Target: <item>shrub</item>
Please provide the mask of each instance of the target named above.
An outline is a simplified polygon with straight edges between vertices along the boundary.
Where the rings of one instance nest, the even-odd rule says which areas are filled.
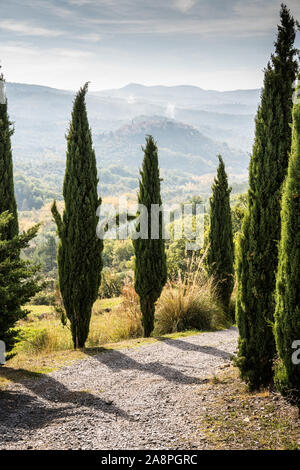
[[[45,292],[46,291],[38,293],[31,301],[31,304],[34,305],[45,305],[49,306],[54,305],[55,301],[55,293]]]
[[[89,347],[94,347],[104,343],[113,342],[140,337],[143,335],[143,329],[141,321],[141,313],[139,303],[139,298],[133,287],[132,282],[126,281],[122,291],[123,303],[109,312],[105,312],[100,316],[92,318],[90,333],[88,338],[87,345]]]
[[[225,313],[219,304],[215,295],[212,279],[206,277],[202,267],[202,259],[196,271],[190,271],[182,280],[180,275],[176,283],[169,282],[164,289],[160,298],[157,303],[155,325],[155,334],[163,334],[184,331],[189,329],[208,330],[216,329],[228,326]]]
[[[72,349],[72,338],[69,329],[63,328],[59,322],[52,319],[53,320],[41,321],[41,327],[34,327],[26,328],[21,331],[21,342],[18,346],[18,350],[32,354],[48,353],[61,350]]]
[[[111,273],[110,271],[106,271],[102,273],[101,285],[99,291],[99,298],[108,298],[117,297],[121,295],[122,289],[124,285],[126,274],[124,273]]]

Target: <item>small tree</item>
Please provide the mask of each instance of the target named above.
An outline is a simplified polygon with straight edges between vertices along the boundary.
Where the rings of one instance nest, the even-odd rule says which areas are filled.
[[[40,291],[42,287],[35,279],[35,275],[39,268],[25,261],[14,255],[28,246],[30,241],[36,236],[39,226],[37,225],[20,235],[16,235],[10,239],[6,239],[8,228],[12,226],[12,221],[14,216],[5,212],[0,215],[0,340],[5,342],[7,352],[11,351],[13,347],[18,340],[18,329],[15,328],[16,323],[21,319],[25,318],[29,311],[22,308],[34,295]]]
[[[146,140],[146,147],[143,149],[144,153],[144,157],[139,184],[138,203],[143,205],[147,208],[148,214],[148,239],[138,238],[133,241],[135,252],[135,289],[140,298],[140,303],[145,337],[149,337],[154,327],[154,323],[155,303],[159,297],[167,279],[167,273],[165,247],[165,243],[163,237],[163,222],[161,212],[159,215],[159,239],[152,239],[151,234],[152,219],[151,210],[151,206],[154,204],[161,206],[160,183],[157,148],[152,136],[148,136]]]
[[[97,238],[96,231],[98,220],[96,213],[97,209],[101,202],[97,194],[97,187],[98,181],[95,154],[92,145],[92,139],[88,121],[85,101],[88,85],[87,83],[77,94],[74,102],[71,122],[67,142],[67,155],[66,168],[63,191],[65,206],[63,217],[59,214],[55,201],[52,207],[52,213],[56,222],[60,241],[58,249],[58,260],[59,282],[60,289],[66,314],[70,322],[74,348],[83,348],[88,336],[92,307],[97,297],[101,278],[103,241]]]
[[[299,348],[300,332],[300,221],[300,104],[294,105],[293,118],[292,145],[288,174],[284,188],[281,217],[282,223],[279,266],[277,276],[275,323],[275,331],[276,343],[280,361],[277,368],[275,378],[279,389],[285,394],[289,394],[300,403],[300,365],[292,362],[293,346]],[[294,341],[299,341],[294,345]]]
[[[230,201],[230,195],[231,189],[228,185],[228,180],[222,156],[218,156],[219,160],[219,164],[216,177],[212,188],[213,195],[210,199],[210,220],[208,240],[208,249],[207,260],[209,273],[213,279],[213,285],[219,300],[225,312],[229,315],[230,300],[234,284],[234,251],[231,216]]]
[[[11,137],[14,131],[8,116],[7,107],[7,100],[4,94],[4,81],[3,74],[0,74],[0,213],[7,211],[12,215],[7,222],[2,228],[2,236],[6,239],[11,239],[18,234],[19,229],[18,224],[17,207],[14,190],[13,171],[13,165],[11,145]]]

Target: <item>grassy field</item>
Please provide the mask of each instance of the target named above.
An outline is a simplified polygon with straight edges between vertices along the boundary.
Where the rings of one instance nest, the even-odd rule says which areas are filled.
[[[20,341],[13,352],[19,354],[26,353],[34,356],[41,353],[47,353],[73,349],[72,339],[69,325],[63,326],[57,313],[53,307],[41,305],[30,305],[26,307],[30,312],[28,316],[17,325],[20,330]],[[110,342],[115,342],[128,338],[128,329],[125,321],[121,317],[119,308],[122,302],[121,298],[97,300],[94,305],[90,329],[90,333],[86,345],[88,347],[95,347]]]

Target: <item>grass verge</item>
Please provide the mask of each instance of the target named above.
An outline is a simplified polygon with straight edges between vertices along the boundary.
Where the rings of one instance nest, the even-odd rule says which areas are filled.
[[[300,450],[300,424],[298,408],[287,403],[279,393],[267,389],[259,392],[249,392],[245,384],[239,379],[237,368],[231,367],[221,371],[211,379],[200,394],[201,404],[199,408],[201,412],[199,434],[207,449],[268,450]]]

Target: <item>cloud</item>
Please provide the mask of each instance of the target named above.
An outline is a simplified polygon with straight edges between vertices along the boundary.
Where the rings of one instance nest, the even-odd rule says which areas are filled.
[[[1,5],[0,31],[1,41],[1,58],[8,80],[31,82],[75,89],[84,81],[91,80],[97,89],[117,87],[133,81],[148,84],[178,84],[185,83],[214,88],[248,88],[260,86],[263,75],[262,70],[270,56],[279,18],[280,0],[95,0],[16,0],[11,0]],[[293,16],[300,17],[300,0],[288,0]],[[177,110],[169,106],[166,112],[171,115]]]
[[[161,3],[151,0],[88,0],[67,0],[63,3],[59,0],[50,0],[45,3],[40,0],[26,0],[31,6],[35,4],[40,14],[46,9],[52,17],[51,19],[44,13],[41,27],[32,26],[28,23],[19,22],[15,23],[10,20],[4,20],[4,27],[9,30],[21,34],[31,35],[58,36],[64,33],[57,28],[64,21],[62,29],[69,28],[69,36],[82,40],[97,43],[106,35],[122,36],[126,34],[167,35],[188,35],[224,37],[252,37],[269,34],[277,23],[280,1],[268,0],[229,0],[225,2],[221,0],[165,0]],[[300,13],[299,0],[290,0],[290,5],[295,16]],[[50,29],[49,24],[56,24],[56,29]]]
[[[174,3],[175,8],[176,8],[182,12],[184,12],[184,13],[190,10],[197,2],[197,0],[175,0],[175,5]]]
[[[166,110],[165,112],[168,117],[174,119],[175,117],[175,111],[176,107],[175,104],[169,103],[167,106]]]
[[[95,33],[94,29],[96,25],[101,26],[101,35],[110,34],[121,36],[125,34],[188,35],[224,37],[254,37],[258,35],[268,35],[274,28],[278,21],[278,14],[280,6],[280,0],[277,5],[273,0],[253,0],[248,2],[244,0],[232,0],[225,2],[221,0],[210,1],[206,0],[166,0],[159,5],[151,0],[146,0],[142,2],[135,0],[68,0],[68,3],[78,7],[83,7],[80,11],[80,19],[82,28],[91,28],[90,34]],[[294,15],[300,14],[300,7],[295,0],[290,0]],[[74,9],[78,14],[78,9]]]
[[[21,22],[16,20],[10,19],[0,20],[0,29],[27,36],[32,36],[53,37],[57,37],[62,35],[65,33],[62,31],[53,29],[49,29],[44,27],[36,26],[27,22]]]
[[[89,42],[95,43],[100,42],[103,36],[99,34],[95,33],[88,33],[86,34],[74,35],[75,38],[81,40],[83,40]]]

